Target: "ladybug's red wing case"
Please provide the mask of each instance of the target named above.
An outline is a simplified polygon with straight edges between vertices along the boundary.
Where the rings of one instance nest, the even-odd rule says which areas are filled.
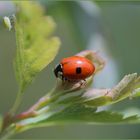
[[[83,80],[92,75],[95,69],[94,65],[87,59],[83,57],[78,56],[74,56],[72,57],[64,58],[61,62],[63,69],[63,76],[70,80]]]
[[[83,57],[77,56],[73,56],[71,57],[70,57],[62,59],[63,60],[59,63],[62,65],[63,77],[64,77],[69,80],[83,80],[90,76],[94,73],[95,69],[94,64],[89,60]]]

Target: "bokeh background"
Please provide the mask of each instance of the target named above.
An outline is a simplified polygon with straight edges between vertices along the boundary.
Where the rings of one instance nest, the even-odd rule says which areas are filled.
[[[103,88],[112,87],[126,74],[135,72],[140,73],[140,68],[139,64],[140,58],[140,2],[126,1],[62,1],[53,1],[41,0],[43,1],[38,1],[45,9],[46,14],[52,16],[57,25],[56,29],[54,34],[60,37],[62,43],[59,53],[53,63],[52,63],[38,75],[26,92],[24,99],[19,111],[26,110],[30,106],[54,86],[55,80],[52,70],[61,58],[73,55],[85,49],[91,49],[97,51],[106,61],[106,66],[104,70],[95,77],[93,86]],[[111,138],[140,138],[140,126],[135,124],[109,125],[78,125],[61,126],[57,126],[42,128],[36,128],[15,136],[14,138],[36,138],[61,139],[74,139]],[[13,60],[15,56],[15,50],[16,48],[14,32],[10,32],[3,27],[2,22],[2,17],[13,14],[15,10],[11,1],[0,1],[0,75],[0,111],[2,114],[6,113],[13,103],[16,96],[17,88],[17,84],[14,73],[13,64]],[[140,107],[140,102],[139,98],[134,100],[128,100],[112,106],[109,109],[116,110],[122,110],[127,108]]]

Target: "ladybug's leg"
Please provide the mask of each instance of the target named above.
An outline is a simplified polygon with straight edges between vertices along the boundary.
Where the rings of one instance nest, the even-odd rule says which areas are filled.
[[[62,79],[63,83],[67,82],[69,80],[67,78],[62,75]]]
[[[82,80],[80,80],[80,84],[81,88],[85,88],[85,87],[87,83],[88,82],[84,79]]]

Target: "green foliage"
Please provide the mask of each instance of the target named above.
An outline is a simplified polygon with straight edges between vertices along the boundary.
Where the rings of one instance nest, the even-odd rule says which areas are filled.
[[[40,6],[34,2],[31,2],[24,1],[20,2],[16,2],[17,9],[16,18],[15,30],[16,34],[17,49],[17,53],[15,63],[16,76],[20,85],[21,90],[23,90],[26,86],[30,84],[30,83],[37,74],[39,72],[43,69],[53,60],[57,53],[59,48],[60,42],[58,38],[56,37],[50,37],[51,33],[53,32],[55,25],[51,17],[45,16],[47,17],[44,16],[44,12],[41,6]]]
[[[27,130],[31,128],[45,126],[56,125],[60,124],[81,123],[95,124],[100,123],[104,124],[113,123],[140,123],[140,120],[139,111],[131,109],[131,113],[127,113],[130,111],[118,112],[107,110],[100,111],[97,109],[101,106],[103,106],[111,104],[115,104],[115,103],[130,97],[132,98],[136,97],[137,93],[137,92],[133,93],[134,89],[136,92],[135,88],[139,86],[139,82],[140,82],[139,78],[135,72],[134,74],[130,74],[126,76],[112,89],[92,89],[85,92],[80,93],[76,94],[75,92],[71,90],[67,93],[65,92],[61,89],[62,94],[57,95],[58,91],[58,87],[57,90],[52,92],[55,95],[49,98],[55,98],[55,99],[38,109],[34,110],[36,112],[36,116],[30,116],[24,119],[22,119],[16,123],[16,131],[19,132]],[[75,93],[70,93],[70,92],[74,92]],[[57,98],[54,97],[56,96]],[[43,104],[43,99],[42,102]]]
[[[27,130],[32,128],[46,126],[62,124],[79,123],[95,124],[122,123],[140,123],[139,111],[137,109],[136,111],[132,110],[121,112],[123,113],[107,110],[99,111],[99,107],[114,104],[128,98],[135,98],[140,96],[140,77],[135,73],[127,75],[112,89],[88,89],[93,79],[94,75],[87,79],[85,87],[82,87],[80,82],[57,81],[56,87],[49,93],[43,97],[37,102],[28,110],[17,115],[13,114],[15,113],[20,102],[20,98],[21,94],[25,89],[32,81],[37,74],[42,70],[53,60],[57,53],[59,48],[60,42],[57,37],[50,37],[55,28],[55,24],[51,17],[44,16],[44,12],[41,6],[34,2],[28,1],[22,1],[20,2],[15,2],[17,11],[16,14],[16,19],[14,27],[16,36],[17,49],[15,63],[15,68],[16,74],[20,88],[19,94],[12,110],[9,114],[8,122],[4,117],[4,122],[6,122],[6,126],[2,127],[8,132],[16,133]],[[103,68],[105,63],[97,54],[90,51],[84,51],[77,54],[87,58],[94,62],[96,69],[95,74]],[[7,17],[9,22],[11,31],[13,24],[10,23],[10,19],[6,16],[6,25],[7,23]],[[0,129],[2,120],[0,116]]]
[[[55,107],[47,112],[41,114],[36,117],[35,117],[21,121],[16,124],[16,131],[19,132],[27,130],[32,128],[39,127],[43,127],[55,125],[66,125],[74,123],[91,124],[105,124],[116,123],[120,124],[125,123],[140,123],[140,117],[135,113],[128,115],[127,116],[122,113],[109,111],[97,111],[97,108],[94,108],[90,107],[80,104],[74,104],[64,108],[63,106]]]
[[[110,89],[92,89],[83,94],[83,98],[85,98],[84,102],[85,102],[86,105],[93,106],[100,106],[112,104],[118,102],[127,98],[130,98],[134,96],[138,95],[138,93],[136,89],[140,86],[140,80],[136,73],[132,74],[130,74],[125,76],[114,88]]]
[[[48,119],[48,122],[55,122],[60,124],[63,123],[67,123],[76,122],[92,124],[99,123],[114,123],[119,122],[117,123],[124,122],[130,122],[138,120],[138,122],[140,118],[138,119],[136,115],[131,116],[126,118],[124,118],[122,114],[114,112],[108,111],[104,111],[96,112],[96,108],[90,108],[90,107],[79,104],[74,104],[76,105],[73,105],[64,109],[63,111],[54,115]],[[43,123],[44,125],[44,122]]]

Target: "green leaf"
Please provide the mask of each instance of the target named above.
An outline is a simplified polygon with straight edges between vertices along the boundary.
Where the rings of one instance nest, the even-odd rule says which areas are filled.
[[[124,122],[128,122],[139,121],[140,118],[135,115],[134,114],[125,118],[124,118],[123,114],[109,111],[103,111],[99,112],[95,109],[97,108],[90,108],[86,106],[77,104],[66,108],[61,112],[58,113],[49,118],[48,119],[46,122],[67,123],[73,122],[88,123],[114,123],[118,122],[119,123]],[[42,124],[44,123],[43,121]]]
[[[140,123],[140,117],[135,114],[127,115],[127,117],[124,117],[126,116],[122,114],[117,112],[107,111],[102,111],[98,112],[96,108],[90,108],[87,106],[79,104],[74,104],[63,108],[65,107],[55,107],[47,112],[43,114],[39,115],[35,117],[23,120],[16,123],[16,131],[19,132],[27,130],[33,128],[37,127],[41,127],[53,125],[64,125],[74,123],[95,124],[99,124],[118,123]]]
[[[123,110],[121,113],[125,116],[123,117],[128,117],[133,115],[136,114],[138,114],[136,115],[140,117],[140,109],[135,107],[128,107],[130,108]]]
[[[97,109],[99,106],[103,106],[108,104],[112,104],[118,102],[127,98],[133,96],[138,93],[134,89],[139,87],[140,79],[135,72],[134,74],[133,74],[130,74],[125,76],[113,89],[91,89],[84,93],[72,94],[68,94],[61,96],[55,100],[51,100],[53,101],[49,104],[40,109],[35,111],[36,115],[37,116],[27,118],[19,121],[17,124],[17,131],[22,131],[35,127],[36,127],[61,124],[76,123],[129,123],[140,123],[140,120],[139,113],[136,113],[136,111],[130,111],[133,112],[129,114],[127,110],[127,113],[123,112],[123,113],[108,111],[104,111],[98,112]]]
[[[16,18],[15,28],[16,36],[17,48],[15,64],[16,75],[22,91],[27,85],[29,85],[36,75],[43,69],[53,60],[57,53],[59,48],[60,42],[58,38],[56,37],[52,37],[50,36],[55,28],[55,24],[51,17],[45,16],[43,10],[41,6],[34,2],[28,1],[23,1],[19,2],[15,2],[16,4],[17,9]]]
[[[140,95],[140,88],[137,88],[133,91],[132,98],[135,97],[139,97]]]
[[[115,103],[125,99],[128,98],[135,97],[133,96],[138,96],[139,94],[138,90],[136,90],[140,85],[140,79],[135,72],[132,74],[126,75],[114,88],[110,89],[93,89],[89,90],[83,94],[83,101],[86,105],[98,107],[98,106],[102,106]]]

